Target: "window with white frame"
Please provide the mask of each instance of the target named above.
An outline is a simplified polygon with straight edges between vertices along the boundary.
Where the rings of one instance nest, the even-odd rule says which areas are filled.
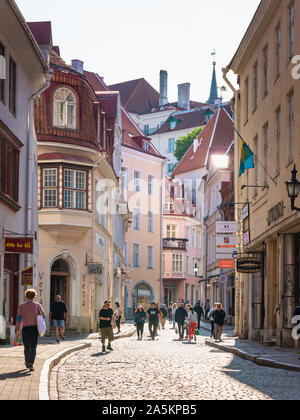
[[[170,176],[172,173],[174,169],[175,165],[176,164],[170,163],[168,163],[166,168],[166,172],[167,176]]]
[[[152,246],[147,246],[147,265],[148,269],[154,269],[154,247]]]
[[[55,168],[50,168],[48,169],[44,169],[43,172],[43,207],[48,208],[53,208],[57,207],[57,169]]]
[[[85,171],[81,171],[69,169],[64,169],[64,208],[85,210],[87,206],[86,201],[86,194],[87,196],[86,187],[86,181],[87,175]]]
[[[166,230],[166,238],[176,238],[176,225],[167,225]]]
[[[174,153],[175,151],[175,138],[172,138],[168,139],[168,148],[167,152],[170,153]]]
[[[138,244],[133,244],[133,267],[139,268],[140,266],[140,245]]]
[[[149,142],[147,140],[143,140],[143,150],[147,152],[149,151]]]
[[[141,173],[137,171],[134,171],[134,191],[136,192],[140,192],[141,190]]]
[[[189,275],[190,273],[190,258],[188,255],[186,258],[186,274]]]
[[[154,177],[150,175],[148,177],[148,195],[154,195]]]
[[[129,172],[128,168],[123,168],[122,173],[123,171],[123,179],[124,185],[124,189],[128,190],[129,182]]]
[[[182,273],[183,271],[183,255],[181,254],[173,254],[172,257],[172,265],[173,273]]]
[[[59,89],[55,92],[53,102],[54,102],[53,109],[53,125],[56,127],[63,128],[76,129],[76,120],[77,104],[75,96],[73,92],[69,89],[64,87]]]
[[[150,233],[154,233],[154,213],[153,213],[149,211],[148,214],[148,232]]]
[[[134,230],[141,230],[141,210],[138,208],[137,207],[134,211],[133,216],[133,222]]]
[[[125,241],[124,250],[124,263],[127,268],[128,266],[128,241]]]

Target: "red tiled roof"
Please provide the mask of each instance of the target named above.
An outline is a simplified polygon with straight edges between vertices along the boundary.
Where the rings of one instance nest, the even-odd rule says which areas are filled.
[[[114,92],[108,91],[107,92],[103,91],[99,92],[100,91],[96,92],[97,97],[101,103],[103,109],[106,114],[107,114],[108,118],[115,118],[117,114],[118,98],[119,94],[118,92]]]
[[[213,117],[206,126],[198,138],[200,144],[194,154],[194,145],[193,143],[182,159],[178,164],[173,173],[174,176],[195,170],[207,167],[211,153],[225,153],[228,149],[234,138],[233,121],[228,113],[223,108],[219,108]]]
[[[72,69],[71,66],[66,63],[58,54],[55,49],[51,49],[50,54],[50,65],[53,65],[61,67],[67,67],[68,69]]]
[[[29,27],[36,40],[39,45],[48,45],[52,46],[52,34],[51,21],[46,21],[42,22],[26,22]]]
[[[159,100],[160,94],[143,78],[135,80],[129,81],[109,86],[110,89],[119,91],[121,96],[121,102],[128,112],[130,112],[138,114],[142,114],[150,112],[155,108],[159,108]]]
[[[205,114],[206,110],[201,109],[187,112],[179,113],[172,114],[159,129],[157,134],[161,134],[170,132],[174,132],[187,129],[197,128],[205,125]],[[174,118],[178,120],[176,128],[172,130],[170,128],[170,119]]]
[[[132,119],[126,110],[124,106],[121,106],[122,118],[123,140],[122,145],[129,148],[154,156],[156,156],[163,159],[164,158],[157,150],[154,146],[149,138],[144,135],[144,134]],[[97,96],[100,95],[100,91],[102,90],[101,94],[109,91],[112,87],[108,87],[103,80],[98,74],[86,71],[84,73],[88,80],[91,85],[96,92]],[[149,141],[149,152],[143,150],[142,145],[142,139],[145,139]]]
[[[47,154],[40,155],[38,156],[38,160],[41,161],[58,160],[62,160],[73,161],[78,162],[92,164],[93,166],[94,162],[90,159],[85,157],[75,155],[59,153],[45,153]]]

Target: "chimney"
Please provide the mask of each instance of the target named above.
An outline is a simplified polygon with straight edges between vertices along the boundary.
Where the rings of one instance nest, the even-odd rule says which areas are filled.
[[[161,70],[160,73],[160,92],[159,105],[160,107],[164,106],[168,104],[168,75],[167,71]]]
[[[80,61],[82,60],[75,59],[73,60],[72,61],[72,68],[78,72],[78,73],[83,74],[84,74],[84,62]]]
[[[186,83],[178,85],[178,107],[186,110],[190,110],[190,87],[191,87],[190,83]]]

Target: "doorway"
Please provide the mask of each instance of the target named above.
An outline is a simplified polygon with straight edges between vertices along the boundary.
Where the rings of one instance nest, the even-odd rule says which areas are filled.
[[[70,273],[68,265],[64,260],[58,260],[53,263],[51,270],[51,278],[50,301],[50,307],[53,302],[55,302],[56,295],[60,295],[62,299],[65,303],[68,309],[69,307],[69,289]]]

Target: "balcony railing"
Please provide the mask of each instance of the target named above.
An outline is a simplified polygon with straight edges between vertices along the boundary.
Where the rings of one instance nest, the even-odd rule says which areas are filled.
[[[163,239],[163,248],[166,249],[174,249],[179,250],[186,251],[186,245],[188,241],[187,239],[168,238],[164,238],[166,239]]]

